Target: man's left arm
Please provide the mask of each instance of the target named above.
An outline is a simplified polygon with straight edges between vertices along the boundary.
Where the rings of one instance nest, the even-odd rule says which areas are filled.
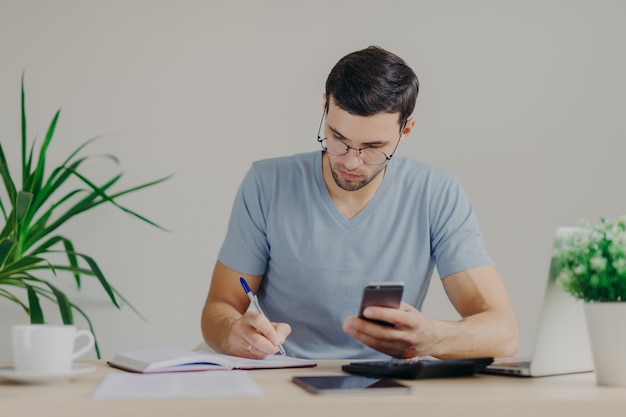
[[[441,352],[434,352],[438,357],[473,356],[486,356],[501,357],[514,356],[518,349],[519,341],[517,322],[504,285],[501,278],[494,265],[486,265],[455,273],[443,278],[442,282],[447,295],[453,305],[462,318],[459,322],[451,323],[448,331],[444,333],[440,346]]]
[[[516,320],[506,290],[499,274],[494,265],[486,265],[450,274],[442,280],[446,292],[451,302],[462,318],[457,321],[446,321],[429,318],[410,305],[403,302],[400,309],[393,309],[378,307],[369,307],[365,312],[365,317],[391,322],[395,327],[380,326],[352,316],[344,322],[344,330],[368,346],[392,356],[406,358],[423,355],[430,355],[441,358],[477,357],[486,356],[500,357],[513,356],[518,348],[518,330]]]

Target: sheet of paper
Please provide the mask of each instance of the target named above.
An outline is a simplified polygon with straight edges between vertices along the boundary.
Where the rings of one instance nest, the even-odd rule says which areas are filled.
[[[259,397],[263,395],[262,391],[246,371],[208,371],[204,372],[191,372],[148,374],[142,374],[111,372],[104,378],[92,393],[92,399],[138,399],[211,398]]]

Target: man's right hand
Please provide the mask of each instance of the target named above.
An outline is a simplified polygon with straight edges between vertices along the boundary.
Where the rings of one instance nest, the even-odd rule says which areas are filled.
[[[278,323],[270,322],[265,316],[255,312],[247,311],[237,320],[233,322],[227,340],[227,354],[231,355],[256,359],[262,359],[269,355],[274,354],[279,350],[278,346],[283,344],[288,335],[291,333],[291,327],[285,323]]]

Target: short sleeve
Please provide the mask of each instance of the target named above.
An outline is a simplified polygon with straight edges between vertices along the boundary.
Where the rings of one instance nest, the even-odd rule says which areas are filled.
[[[493,261],[486,251],[483,235],[480,231],[477,218],[470,200],[457,177],[452,175],[440,185],[429,211],[432,215],[431,222],[431,249],[440,277],[442,278],[459,271],[493,263]]]
[[[263,189],[255,168],[254,163],[245,176],[236,194],[231,212],[227,233],[225,239],[218,255],[220,262],[232,269],[248,274],[260,275],[265,271],[269,254],[269,247],[266,235],[266,219],[264,210]]]

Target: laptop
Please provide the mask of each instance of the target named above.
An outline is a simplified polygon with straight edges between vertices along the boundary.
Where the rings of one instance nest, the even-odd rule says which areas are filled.
[[[553,258],[551,262],[543,304],[536,335],[532,357],[528,358],[499,358],[481,372],[485,373],[518,376],[534,377],[593,371],[593,361],[584,312],[583,302],[574,298],[555,282],[558,272]],[[559,227],[556,232],[553,245],[553,250],[557,249],[565,236],[577,229],[570,227]]]

